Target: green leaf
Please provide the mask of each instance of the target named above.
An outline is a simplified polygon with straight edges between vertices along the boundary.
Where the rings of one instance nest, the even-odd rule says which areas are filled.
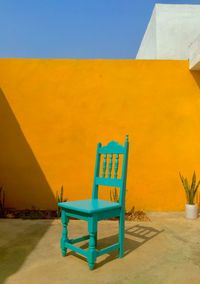
[[[190,186],[187,178],[185,178],[179,173],[181,181],[183,185],[185,191],[187,202],[190,204],[194,204],[194,199],[197,192],[198,188],[200,184],[200,179],[197,184],[196,186],[196,175],[195,170],[192,177],[192,179],[191,186]]]
[[[192,179],[191,188],[192,191],[194,191],[196,183],[196,175],[195,171],[194,171]]]

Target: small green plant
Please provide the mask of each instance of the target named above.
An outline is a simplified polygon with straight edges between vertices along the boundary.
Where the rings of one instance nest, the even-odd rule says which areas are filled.
[[[110,192],[110,199],[112,202],[116,202],[119,203],[119,194],[117,188],[113,188],[115,189],[111,189]]]
[[[197,183],[196,176],[195,170],[192,177],[192,181],[190,186],[188,180],[188,179],[183,177],[181,174],[182,173],[179,173],[181,181],[183,185],[185,192],[188,205],[189,204],[194,204],[194,199],[197,192],[198,188],[200,184],[200,179]]]
[[[5,192],[3,188],[3,186],[1,186],[0,189],[0,216],[1,218],[5,217],[6,213],[5,202]]]
[[[64,188],[62,184],[60,191],[60,192],[59,194],[57,190],[56,194],[56,198],[57,204],[61,202],[66,202],[67,200],[68,199],[63,199]],[[59,206],[57,209],[57,217],[60,217],[61,215],[61,209]]]

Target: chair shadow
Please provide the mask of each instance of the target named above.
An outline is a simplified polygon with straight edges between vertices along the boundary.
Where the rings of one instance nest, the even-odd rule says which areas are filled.
[[[136,249],[155,237],[159,234],[163,232],[165,230],[158,230],[150,226],[146,226],[138,224],[136,225],[126,229],[125,232],[125,242],[124,253],[124,257],[129,254]],[[101,249],[118,242],[118,234],[116,234],[111,236],[101,239],[98,240],[97,249]],[[116,250],[107,254],[107,257],[103,260],[95,264],[95,268],[98,268],[109,262],[114,260],[114,259],[118,258],[118,251]],[[87,262],[87,259],[80,255],[72,251],[71,251],[67,254],[70,255],[75,255],[79,258],[86,262]],[[89,244],[85,244],[79,247],[83,248],[81,249],[87,249]]]
[[[0,164],[0,186],[3,186],[5,191],[5,203],[6,207],[13,207],[19,209],[24,209],[34,207],[38,209],[56,209],[56,201],[51,188],[22,130],[20,125],[17,120],[14,113],[9,104],[2,90],[0,89]],[[27,231],[21,232],[21,236],[17,235],[14,230],[10,230],[10,223],[6,228],[7,234],[1,225],[0,232],[2,244],[0,248],[0,283],[4,283],[7,278],[18,271],[27,257],[48,229],[52,221],[50,221],[41,226],[37,227],[36,224],[33,228],[28,228]],[[7,236],[11,234],[16,235],[16,239],[7,243]],[[10,220],[0,220],[2,224]],[[20,243],[23,239],[24,244]],[[31,239],[31,233],[34,233],[32,237]]]

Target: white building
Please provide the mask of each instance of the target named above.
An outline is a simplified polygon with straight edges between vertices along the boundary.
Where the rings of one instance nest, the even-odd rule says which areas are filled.
[[[187,5],[179,4],[181,5],[171,4],[156,4],[151,17],[147,28],[137,54],[136,59],[159,59],[184,60],[190,58],[190,69],[200,69],[200,5]]]

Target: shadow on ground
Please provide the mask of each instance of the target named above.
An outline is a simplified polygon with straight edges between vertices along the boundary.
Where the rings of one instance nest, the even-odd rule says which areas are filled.
[[[124,257],[148,241],[152,239],[165,230],[158,230],[150,226],[147,226],[138,224],[136,225],[131,227],[125,230],[125,253]],[[115,235],[98,240],[98,242],[97,249],[101,249],[118,242],[118,234],[115,234]],[[103,260],[97,263],[96,262],[95,268],[99,268],[100,267],[106,263],[111,261],[117,258],[118,256],[118,252],[117,250],[108,254],[108,256]],[[71,251],[67,254],[70,255],[75,255],[86,262],[87,262],[86,258],[85,258],[80,255],[76,254],[72,251]],[[88,246],[88,244],[85,244],[81,246],[81,248],[86,249]]]
[[[8,277],[12,275],[18,271],[25,261],[30,253],[34,250],[39,241],[50,227],[51,221],[39,223],[33,220],[32,223],[24,221],[24,226],[18,225],[17,220],[0,219],[1,234],[0,249],[0,283],[4,283]],[[12,232],[9,228],[13,228]],[[1,241],[4,240],[4,242]]]
[[[2,90],[0,88],[0,186],[4,187],[6,199],[5,207],[13,207],[17,209],[22,209],[34,207],[38,209],[56,209],[56,201],[51,189],[43,172],[25,136],[22,131],[21,127],[16,118],[14,113],[9,104]],[[0,227],[0,234],[2,241],[0,239],[0,283],[4,282],[6,278],[15,273],[20,267],[49,227],[51,222],[41,226],[36,224],[26,230],[17,232],[17,228],[13,227],[13,231],[6,237],[6,228]],[[2,224],[4,220],[0,220]],[[5,243],[6,238],[7,238],[7,242]]]

